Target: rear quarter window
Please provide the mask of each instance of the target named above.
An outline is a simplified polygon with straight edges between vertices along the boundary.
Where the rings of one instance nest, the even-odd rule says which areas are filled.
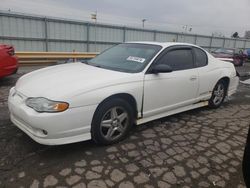
[[[202,67],[207,65],[208,64],[208,60],[207,55],[204,51],[198,48],[193,48],[194,52],[195,60],[197,68],[198,67]]]

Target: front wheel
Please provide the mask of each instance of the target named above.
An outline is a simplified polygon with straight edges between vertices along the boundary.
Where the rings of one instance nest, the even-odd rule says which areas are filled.
[[[218,82],[215,86],[213,90],[212,95],[209,101],[209,107],[214,108],[218,108],[223,102],[226,95],[226,86],[225,82],[223,82],[222,80]]]
[[[104,102],[104,103],[99,106],[94,115],[92,122],[91,135],[92,133],[92,139],[98,144],[106,145],[115,143],[120,141],[125,138],[129,131],[134,121],[133,112],[131,105],[129,105],[126,101],[122,99],[117,98],[115,99],[109,100]]]

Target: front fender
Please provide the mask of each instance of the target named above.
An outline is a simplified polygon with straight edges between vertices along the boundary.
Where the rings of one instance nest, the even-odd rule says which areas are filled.
[[[113,95],[118,94],[124,93],[133,96],[136,101],[138,109],[141,109],[142,104],[143,90],[143,81],[136,81],[134,82],[126,83],[100,88],[81,94],[74,96],[68,99],[66,99],[70,104],[70,108],[82,107],[83,106],[97,105],[107,98]]]

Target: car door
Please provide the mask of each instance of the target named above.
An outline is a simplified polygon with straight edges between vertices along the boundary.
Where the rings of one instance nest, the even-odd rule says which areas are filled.
[[[166,49],[158,56],[149,69],[146,73],[144,79],[144,93],[143,112],[143,116],[147,117],[155,115],[171,110],[191,104],[196,102],[198,87],[198,73],[196,69],[195,70],[192,48],[188,46],[179,46],[177,47],[171,47]],[[172,68],[172,72],[154,74],[152,71],[154,66],[159,64],[166,64]]]

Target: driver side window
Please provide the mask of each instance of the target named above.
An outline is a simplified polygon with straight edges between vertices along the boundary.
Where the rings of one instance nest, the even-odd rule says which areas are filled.
[[[170,51],[169,51],[159,60],[157,64],[164,64],[169,65],[172,69],[174,71],[189,69],[195,68],[194,67],[193,63],[193,59],[192,50],[190,49],[175,49]]]

